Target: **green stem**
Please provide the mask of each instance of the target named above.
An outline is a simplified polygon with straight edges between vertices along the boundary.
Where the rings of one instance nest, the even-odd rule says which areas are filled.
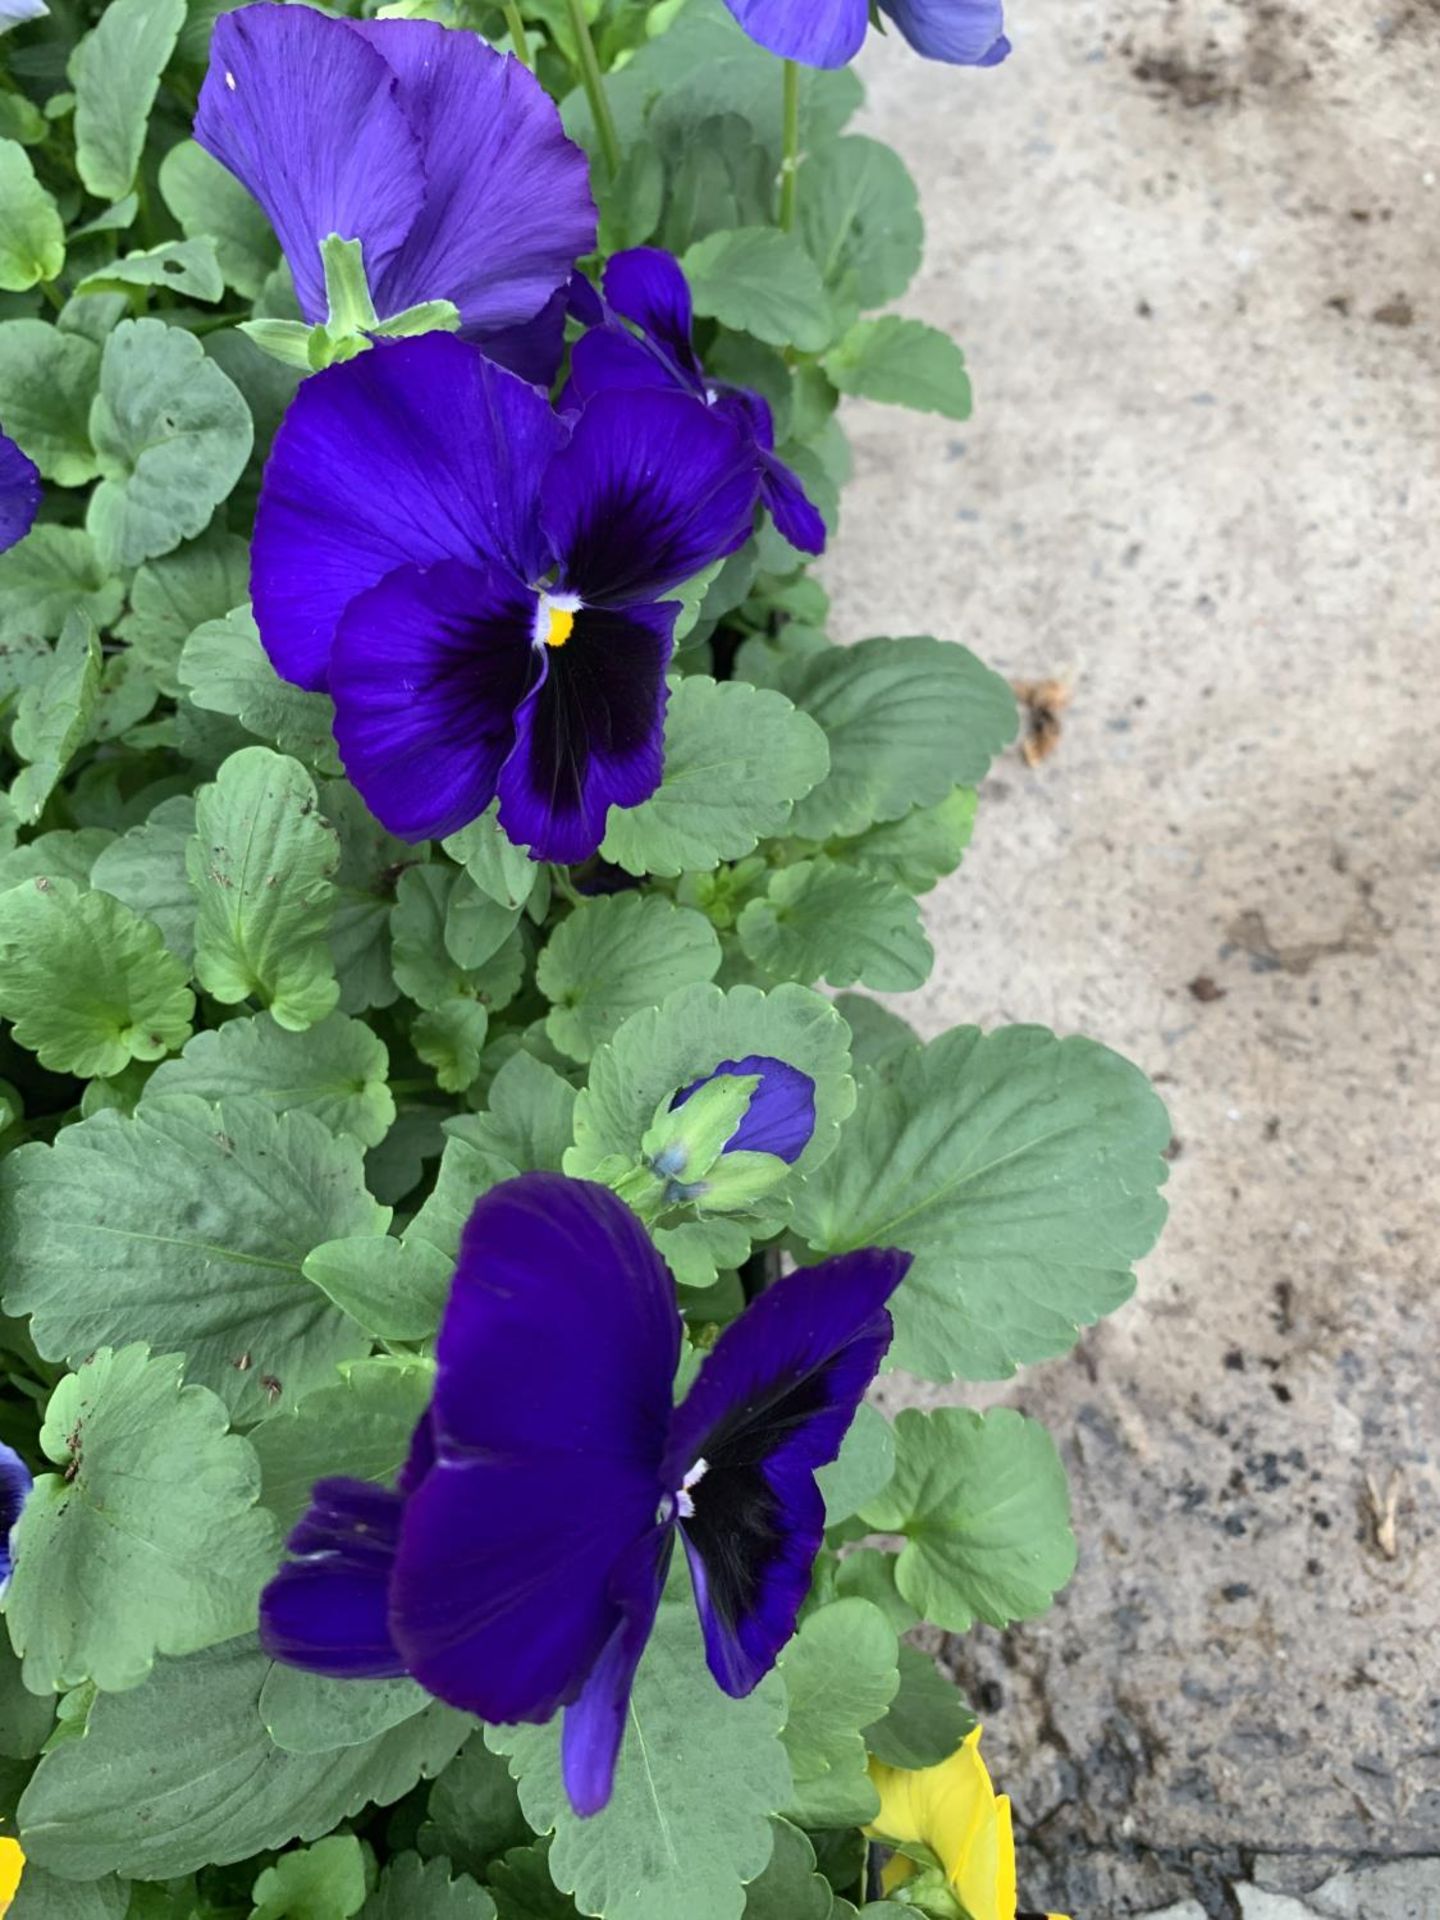
[[[522,64],[530,69],[532,65],[523,17],[515,0],[506,0],[503,10],[512,41],[513,50]]]
[[[56,313],[62,311],[66,303],[65,298],[56,281],[41,280],[38,284],[42,295]]]
[[[799,103],[800,68],[795,61],[787,59],[784,63],[783,80],[783,151],[780,174],[779,225],[785,231],[793,230],[796,210],[796,192],[799,161]]]
[[[568,16],[579,50],[582,78],[610,178],[614,179],[621,167],[621,151],[611,111],[605,94],[602,75],[582,0],[567,0]]]

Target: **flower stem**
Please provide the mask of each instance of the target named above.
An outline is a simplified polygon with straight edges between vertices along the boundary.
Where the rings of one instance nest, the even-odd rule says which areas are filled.
[[[571,26],[579,49],[582,79],[609,174],[612,181],[621,168],[621,152],[614,122],[605,93],[602,75],[582,0],[567,0],[567,9]]]
[[[514,0],[506,0],[503,10],[512,41],[512,47],[521,64],[530,69],[532,65],[523,18],[519,7]]]
[[[794,60],[786,59],[783,64],[783,152],[780,173],[779,226],[786,231],[793,229],[795,220],[797,175],[799,163],[799,91],[800,69]]]

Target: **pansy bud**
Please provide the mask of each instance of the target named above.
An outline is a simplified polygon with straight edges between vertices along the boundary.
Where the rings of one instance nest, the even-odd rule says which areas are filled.
[[[723,1061],[710,1073],[675,1096],[672,1106],[680,1110],[703,1088],[721,1076],[760,1076],[741,1124],[726,1143],[726,1151],[773,1155],[792,1166],[807,1147],[815,1129],[815,1084],[811,1076],[774,1056],[752,1055],[739,1060]]]

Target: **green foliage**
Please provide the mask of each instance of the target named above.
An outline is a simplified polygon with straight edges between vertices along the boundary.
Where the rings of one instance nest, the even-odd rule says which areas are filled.
[[[381,1876],[375,1890],[361,1910],[363,1920],[496,1920],[496,1907],[491,1895],[464,1874],[452,1879],[450,1863],[441,1857],[423,1861],[415,1853],[403,1853],[393,1860]]]
[[[149,1081],[147,1095],[194,1094],[208,1101],[253,1101],[278,1116],[294,1111],[309,1112],[337,1134],[349,1134],[366,1147],[378,1146],[395,1118],[395,1104],[387,1085],[388,1051],[379,1037],[362,1023],[335,1012],[304,1033],[281,1028],[268,1013],[233,1019],[214,1031],[197,1034],[178,1059],[166,1062]],[[3,901],[0,897],[0,927],[3,923]]]
[[[884,1716],[865,1730],[867,1749],[885,1765],[912,1770],[936,1766],[957,1750],[976,1722],[955,1686],[937,1667],[930,1655],[915,1647],[901,1643],[898,1661],[899,1687]]]
[[[94,626],[82,611],[67,612],[58,644],[21,691],[11,737],[16,754],[27,763],[12,784],[9,799],[17,817],[24,822],[35,821],[89,730],[100,691],[101,654]]]
[[[822,978],[836,988],[861,982],[878,990],[903,991],[923,985],[934,958],[913,897],[885,880],[827,859],[817,859],[779,870],[771,877],[765,897],[750,901],[738,919],[737,934],[746,955],[772,979],[812,982]]]
[[[825,144],[801,165],[796,188],[800,235],[820,271],[823,284],[838,299],[865,308],[881,306],[903,294],[920,264],[923,230],[915,185],[899,155],[881,143],[863,136],[848,136]]]
[[[322,773],[335,774],[341,771],[332,736],[333,704],[326,695],[304,692],[279,679],[263,650],[248,606],[234,609],[222,619],[202,622],[190,634],[179,657],[177,676],[195,706],[236,717],[247,731]]]
[[[898,1687],[896,1633],[880,1611],[864,1599],[841,1599],[810,1614],[780,1658],[789,1705],[783,1737],[793,1770],[794,1792],[784,1811],[796,1823],[813,1828],[856,1826],[870,1820],[879,1808],[878,1796],[868,1777],[864,1729],[884,1714]]]
[[[25,291],[40,281],[52,281],[61,273],[65,258],[64,229],[53,197],[38,181],[26,149],[13,139],[0,138],[0,291]]]
[[[887,315],[881,319],[857,322],[820,363],[836,388],[845,393],[940,414],[955,420],[967,420],[971,411],[971,389],[962,351],[948,335],[919,321]]]
[[[777,346],[791,345],[810,352],[824,348],[832,337],[833,320],[825,289],[814,261],[797,239],[770,226],[749,226],[711,234],[688,249],[681,262],[690,284],[696,313],[720,319],[725,325]]]
[[[325,1381],[285,1405],[250,1436],[261,1466],[263,1502],[286,1532],[299,1519],[315,1480],[339,1473],[386,1484],[393,1481],[405,1459],[414,1428],[427,1405],[434,1380],[429,1365],[416,1359],[382,1357],[359,1360],[343,1367],[340,1379],[332,1384]]]
[[[89,438],[89,412],[99,384],[100,352],[90,340],[37,320],[15,319],[0,323],[0,418],[8,435],[19,443],[47,479],[66,487],[81,486],[96,476],[99,467]],[[63,544],[76,551],[84,536],[74,530],[43,527],[38,532],[52,536],[63,533],[69,536]],[[88,566],[96,572],[96,586],[103,578],[92,555],[87,555]],[[34,535],[16,554],[22,554],[36,542]],[[110,607],[104,618],[113,618],[118,607]]]
[[[251,1920],[349,1920],[360,1910],[366,1899],[365,1861],[361,1845],[355,1835],[336,1835],[319,1841],[311,1847],[290,1850],[258,1876],[253,1890],[254,1910]]]
[[[552,1043],[575,1061],[589,1061],[597,1047],[613,1036],[631,1013],[655,1005],[681,986],[711,979],[720,964],[721,950],[715,931],[703,915],[653,896],[625,893],[583,902],[562,922],[539,957],[535,981],[553,1007],[545,1026]]]
[[[86,189],[99,200],[118,201],[134,184],[144,144],[147,123],[163,71],[171,55],[185,15],[184,0],[111,0],[94,28],[80,41],[70,61],[69,76],[75,91],[75,137],[77,166]]]

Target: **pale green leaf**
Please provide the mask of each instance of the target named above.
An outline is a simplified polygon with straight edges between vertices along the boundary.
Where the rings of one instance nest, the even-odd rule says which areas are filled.
[[[438,1858],[423,1861],[411,1851],[392,1858],[362,1910],[361,1920],[496,1920],[496,1907],[490,1894],[464,1874],[452,1879],[449,1860]]]
[[[352,1920],[366,1900],[366,1855],[358,1838],[351,1833],[328,1836],[310,1847],[290,1850],[261,1872],[254,1884],[252,1920]]]
[[[713,233],[688,248],[680,262],[691,287],[695,312],[770,344],[812,352],[825,348],[831,338],[834,323],[830,302],[813,259],[795,236],[770,226],[751,226]]]
[[[971,386],[962,351],[949,335],[918,320],[889,315],[856,323],[820,361],[825,373],[840,392],[943,415],[958,422],[969,418],[972,404]]]
[[[184,963],[187,974],[193,957],[196,902],[186,871],[186,849],[194,831],[195,809],[193,797],[185,793],[160,802],[145,822],[111,841],[96,857],[90,877],[92,886],[115,897],[143,918],[155,923],[169,951]]]
[[[335,1007],[339,991],[328,941],[335,891],[331,878],[339,862],[339,838],[319,814],[314,782],[298,762],[256,746],[230,756],[214,782],[196,795],[196,833],[187,850],[187,870],[197,898],[196,975],[204,989],[228,1005],[253,996],[262,999],[279,1025],[300,1031],[318,1022]]]
[[[368,1026],[335,1012],[304,1033],[279,1027],[268,1013],[232,1019],[217,1029],[196,1034],[179,1058],[164,1063],[148,1082],[147,1095],[192,1094],[208,1100],[250,1100],[279,1115],[291,1111],[310,1112],[334,1133],[351,1135],[367,1148],[379,1144],[395,1119],[395,1104],[387,1085],[389,1058],[385,1044]]]
[[[712,978],[720,963],[721,952],[717,935],[708,920],[693,910],[673,906],[661,897],[624,893],[585,901],[558,926],[538,959],[535,982],[553,1005],[545,1027],[553,1044],[574,1060],[587,1061],[634,1011],[658,1004],[679,987]]]
[[[279,247],[266,216],[239,180],[193,140],[182,140],[168,150],[158,168],[161,195],[188,238],[204,236],[212,239],[224,281],[247,300],[257,297],[280,258]]]
[[[897,1469],[887,1489],[864,1507],[863,1520],[878,1531],[906,1537],[895,1571],[898,1589],[927,1621],[954,1632],[964,1632],[978,1619],[998,1628],[1045,1611],[1075,1569],[1075,1541],[1070,1529],[1066,1477],[1050,1436],[1041,1425],[1006,1407],[984,1414],[950,1406],[927,1413],[906,1409],[896,1419]]]
[[[204,530],[217,506],[232,490],[250,454],[253,432],[248,406],[236,387],[205,354],[196,337],[154,318],[122,322],[106,340],[102,356],[99,391],[90,411],[90,433],[103,477],[90,499],[86,524],[104,561],[126,568],[167,552]],[[112,12],[124,0],[112,0]]]
[[[368,1680],[338,1679],[277,1663],[265,1681],[260,1698],[260,1716],[275,1743],[289,1752],[315,1753],[363,1744],[421,1712],[431,1696],[407,1675]]]
[[[775,871],[766,895],[749,903],[738,918],[737,933],[746,955],[774,979],[813,982],[821,978],[837,988],[860,982],[881,991],[904,991],[920,987],[928,976],[934,956],[913,897],[890,883],[827,859],[817,859]]]
[[[99,385],[100,351],[90,340],[37,319],[18,319],[0,323],[0,423],[37,466],[44,477],[63,487],[81,487],[100,471],[89,437],[89,412]],[[87,538],[76,529],[43,528],[52,538],[61,533],[72,549]],[[85,572],[94,571],[93,557],[86,553]]]
[[[932,806],[916,807],[895,821],[877,823],[852,840],[833,846],[832,851],[877,877],[892,881],[914,894],[924,893],[959,866],[973,831],[978,796],[972,787],[959,786],[945,799]]]
[[[483,893],[500,905],[517,909],[523,907],[532,893],[540,868],[530,858],[527,850],[513,844],[498,823],[498,807],[494,803],[470,825],[443,841],[445,851],[465,868],[470,878]]]
[[[94,28],[82,38],[69,60],[69,77],[76,93],[74,124],[77,163],[85,188],[99,200],[118,201],[135,183],[150,113],[161,77],[185,18],[185,0],[109,0]]]
[[[895,1450],[892,1425],[878,1407],[862,1402],[843,1441],[838,1457],[815,1475],[825,1500],[827,1528],[836,1526],[854,1514],[887,1485],[894,1469]]]
[[[407,868],[427,860],[428,846],[399,841],[374,819],[350,783],[338,779],[321,784],[321,811],[340,836],[341,860],[335,875],[336,901],[330,931],[331,948],[341,989],[340,1007],[349,1014],[393,1004],[398,992],[392,969],[390,922],[398,878]]]
[[[515,924],[517,911],[499,904],[481,891],[465,872],[442,864],[413,865],[399,875],[391,921],[391,962],[399,989],[423,1009],[436,1010],[461,997],[488,1002],[483,971]]]
[[[795,802],[822,780],[829,765],[826,741],[819,727],[782,695],[734,681],[717,682],[701,674],[683,678],[672,686],[665,722],[664,777],[658,790],[637,808],[610,810],[602,855],[634,874],[676,875],[685,870],[707,870],[750,853],[761,839],[784,831]]]
[[[694,1610],[687,1599],[662,1607],[636,1679],[611,1802],[603,1811],[583,1821],[573,1813],[564,1794],[559,1765],[559,1726],[487,1729],[488,1742],[509,1756],[525,1816],[537,1831],[556,1834],[548,1860],[555,1885],[575,1895],[579,1908],[614,1920],[739,1920],[745,1905],[745,1884],[763,1871],[773,1846],[768,1813],[785,1802],[790,1789],[789,1765],[778,1735],[784,1712],[784,1687],[770,1675],[744,1700],[731,1699],[715,1686],[704,1661]]]
[[[37,178],[25,148],[16,140],[0,137],[0,291],[22,292],[41,281],[54,281],[63,269],[66,251],[63,226],[54,199]]]
[[[867,1749],[885,1765],[910,1770],[930,1768],[951,1757],[977,1724],[957,1686],[938,1667],[929,1653],[903,1643],[899,1650],[899,1688],[884,1717],[865,1730]]]
[[[851,1032],[852,1055],[856,1071],[866,1067],[884,1073],[901,1057],[921,1045],[920,1038],[906,1021],[886,1006],[862,994],[842,993],[834,1002]]]
[[[88,735],[98,698],[101,670],[101,648],[88,614],[74,609],[67,616],[52,655],[43,672],[25,686],[21,694],[12,730],[13,749],[27,764],[14,779],[9,797],[21,822],[36,821],[68,764]]]
[[[137,1686],[151,1670],[156,1654],[185,1654],[232,1637],[252,1625],[261,1586],[273,1570],[279,1543],[271,1516],[256,1506],[260,1470],[248,1442],[227,1432],[227,1412],[218,1397],[201,1386],[181,1386],[182,1356],[150,1358],[144,1346],[133,1345],[116,1352],[104,1347],[54,1390],[40,1434],[41,1448],[60,1471],[38,1477],[14,1537],[15,1571],[6,1594],[6,1620],[32,1690],[64,1690],[88,1679],[109,1692]]]
[[[73,881],[41,875],[0,895],[0,1013],[15,1023],[15,1040],[36,1053],[43,1067],[87,1078],[117,1074],[130,1060],[157,1060],[189,1039],[195,1002],[183,966],[165,946],[159,930],[106,892],[80,890]]]
[[[830,1884],[817,1869],[815,1850],[809,1837],[791,1822],[777,1817],[771,1823],[774,1837],[771,1858],[764,1872],[748,1887],[743,1920],[830,1920],[834,1907],[834,1896]]]
[[[262,1502],[275,1516],[283,1533],[290,1530],[306,1508],[315,1481],[339,1473],[383,1485],[393,1484],[406,1458],[414,1429],[429,1404],[434,1380],[433,1367],[424,1360],[380,1357],[346,1364],[338,1382],[319,1385],[265,1421],[249,1436],[262,1469]]]
[[[478,1000],[457,996],[419,1014],[410,1027],[410,1042],[421,1061],[432,1069],[442,1090],[453,1093],[464,1092],[478,1079],[489,1025],[488,1011]]]
[[[25,881],[41,878],[73,881],[83,892],[91,883],[91,875],[100,855],[114,843],[116,837],[104,828],[89,827],[76,830],[58,829],[40,834],[0,855],[0,895]]]
[[[864,136],[845,136],[809,154],[800,167],[796,185],[798,229],[829,290],[863,308],[882,306],[902,295],[919,266],[924,232],[915,184],[899,154],[893,148]]]
[[[130,1920],[130,1886],[116,1878],[81,1882],[62,1879],[27,1861],[20,1887],[8,1910],[7,1920]],[[135,1920],[149,1920],[149,1916],[141,1915]]]
[[[817,1828],[854,1826],[870,1820],[879,1808],[878,1796],[868,1777],[864,1730],[885,1712],[899,1685],[897,1634],[879,1610],[863,1599],[841,1599],[810,1613],[780,1656],[779,1669],[785,1683],[789,1705],[783,1740],[792,1764],[795,1790],[783,1810],[799,1824]]]
[[[186,639],[202,623],[221,619],[247,598],[250,553],[246,543],[231,534],[213,533],[140,567],[130,587],[130,609],[117,629],[173,698],[181,692],[177,665]]]
[[[552,1068],[527,1053],[519,1051],[500,1067],[490,1085],[484,1111],[447,1121],[447,1134],[506,1160],[520,1170],[560,1170],[574,1136],[575,1088]]]
[[[248,603],[196,627],[186,640],[178,662],[178,680],[198,707],[236,717],[250,733],[322,774],[337,775],[341,768],[333,737],[334,704],[327,695],[294,687],[279,677],[263,649]]]
[[[489,1866],[494,1857],[511,1849],[530,1848],[535,1839],[520,1809],[519,1798],[505,1759],[489,1750],[479,1729],[431,1789],[428,1802],[429,1823],[422,1836],[426,1853],[438,1847],[451,1862],[480,1878],[490,1879]]]
[[[271,1664],[251,1641],[242,1638],[178,1661],[162,1661],[142,1688],[97,1699],[84,1738],[64,1742],[43,1759],[24,1796],[19,1819],[29,1857],[46,1869],[82,1880],[113,1871],[160,1880],[322,1835],[372,1801],[386,1806],[446,1765],[469,1731],[470,1721],[438,1703],[365,1745],[306,1755],[289,1754],[272,1743],[258,1712],[261,1691]]]
[[[213,302],[223,298],[224,284],[213,243],[207,237],[167,242],[151,248],[132,252],[87,274],[74,288],[77,296],[111,292],[126,292],[132,288],[150,289],[161,288],[190,299]]]
[[[187,1355],[187,1377],[218,1391],[237,1418],[253,1421],[332,1377],[335,1364],[367,1350],[368,1341],[300,1271],[307,1252],[331,1238],[383,1233],[388,1214],[365,1193],[359,1143],[332,1135],[309,1114],[270,1115],[251,1102],[229,1108],[175,1094],[140,1106],[131,1118],[109,1110],[60,1131],[53,1146],[27,1144],[0,1160],[0,1241],[7,1313],[30,1314],[36,1347],[48,1358],[83,1357],[101,1343],[144,1341],[154,1349]]]
[[[897,1330],[888,1363],[936,1380],[997,1378],[1068,1349],[1078,1328],[1117,1308],[1133,1291],[1132,1263],[1150,1249],[1163,1221],[1169,1117],[1142,1074],[1119,1056],[1085,1038],[1059,1039],[1040,1027],[1011,1027],[986,1035],[973,1028],[958,1028],[898,1059],[886,1077],[868,1081],[839,1151],[797,1197],[796,1228],[819,1255],[870,1246],[901,1246],[917,1257],[891,1308]]]
[[[81,612],[97,626],[109,625],[124,603],[123,583],[106,575],[85,530],[41,522],[24,540],[0,556],[0,644],[24,640],[32,643],[58,637],[70,612]],[[0,660],[1,691],[12,662]]]

